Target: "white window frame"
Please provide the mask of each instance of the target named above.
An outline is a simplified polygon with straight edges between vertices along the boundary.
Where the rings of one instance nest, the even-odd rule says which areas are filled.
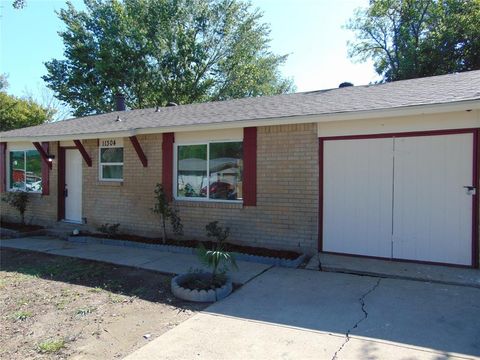
[[[19,148],[8,148],[7,146],[6,166],[7,170],[6,172],[7,177],[6,181],[7,185],[7,192],[11,192],[24,191],[28,193],[35,194],[42,194],[42,191],[27,191],[26,189],[26,185],[23,190],[17,189],[13,189],[11,185],[11,180],[10,157],[10,153],[13,152],[24,152],[25,176],[26,176],[26,152],[29,151],[38,151],[35,147],[29,148],[25,147]],[[40,156],[41,165],[43,168],[43,160]],[[25,185],[26,183],[26,178],[25,179]],[[43,181],[43,176],[42,178],[42,183]]]
[[[101,162],[101,149],[116,148],[123,148],[123,156],[125,156],[124,146],[123,139],[110,139],[115,141],[115,145],[102,146],[101,143],[106,140],[111,140],[109,139],[99,139],[98,156],[99,176],[99,180],[105,182],[124,182],[124,161],[120,163],[121,162]],[[104,178],[103,175],[103,166],[108,165],[122,165],[122,179],[118,179]]]
[[[174,182],[174,200],[187,201],[210,202],[237,203],[243,203],[243,198],[234,200],[212,199],[209,198],[210,192],[210,172],[209,168],[210,156],[210,143],[228,143],[241,142],[243,148],[243,139],[233,139],[228,140],[209,140],[194,142],[187,142],[175,143],[174,146],[173,182]],[[190,197],[178,196],[178,146],[189,146],[193,145],[207,145],[207,169],[206,167],[207,173],[206,177],[208,182],[207,185],[207,197]],[[243,153],[242,155],[242,162],[243,160]]]

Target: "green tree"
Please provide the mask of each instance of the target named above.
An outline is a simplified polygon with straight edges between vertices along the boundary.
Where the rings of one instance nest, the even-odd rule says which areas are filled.
[[[4,131],[31,126],[38,125],[51,120],[54,114],[54,110],[45,108],[40,105],[31,99],[23,99],[7,94],[2,83],[2,88],[0,90],[0,131]]]
[[[8,83],[8,78],[6,74],[0,74],[0,91],[4,91],[8,88],[9,84]]]
[[[349,56],[360,61],[373,59],[376,72],[383,77],[384,82],[457,72],[480,69],[480,0],[371,0],[368,9],[357,9],[354,16],[347,24],[347,28],[354,31],[357,39],[349,43]]]
[[[15,0],[12,2],[12,6],[16,9],[21,9],[25,7],[26,5],[26,0]]]
[[[269,26],[261,22],[263,14],[257,10],[252,10],[250,4],[237,0],[85,0],[86,11],[77,11],[71,3],[57,13],[66,26],[66,30],[60,33],[65,47],[65,60],[54,59],[46,63],[48,73],[43,78],[59,99],[70,105],[77,116],[114,110],[114,93],[124,93],[128,108],[139,108],[164,105],[172,101],[180,104],[282,93],[293,90],[292,81],[281,77],[278,67],[285,62],[286,57],[273,54],[269,47]]]

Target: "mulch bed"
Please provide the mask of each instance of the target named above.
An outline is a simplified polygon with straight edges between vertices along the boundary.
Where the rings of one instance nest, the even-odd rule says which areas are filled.
[[[225,250],[231,252],[236,252],[251,255],[278,258],[290,260],[297,259],[301,254],[295,251],[277,250],[259,247],[254,247],[228,243],[227,241]],[[124,240],[143,243],[154,244],[163,244],[162,239],[160,238],[151,238],[128,234],[116,234],[113,236],[109,236],[103,233],[99,233],[81,232],[81,235],[102,238],[110,238],[118,240]],[[210,250],[215,247],[216,243],[211,241],[187,240],[178,240],[168,239],[165,243],[165,245],[178,246],[190,248],[197,248],[201,243],[206,249]]]
[[[26,224],[14,223],[1,220],[0,223],[0,227],[12,230],[14,230],[22,232],[27,232],[39,230],[44,229],[44,227],[39,225]]]

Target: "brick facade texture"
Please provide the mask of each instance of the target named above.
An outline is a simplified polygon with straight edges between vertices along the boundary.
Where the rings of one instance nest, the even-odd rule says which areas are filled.
[[[49,173],[50,191],[49,195],[34,194],[30,194],[29,201],[25,215],[25,221],[29,224],[38,224],[46,226],[52,226],[56,223],[57,217],[57,192],[58,164],[55,160]],[[2,201],[0,204],[0,212],[2,219],[13,222],[20,222],[20,217],[19,212]],[[49,153],[58,157],[58,149],[57,142],[51,142],[49,145]]]
[[[262,247],[306,251],[311,253],[317,250],[318,192],[318,142],[315,124],[258,127],[257,135],[257,207],[244,207],[240,204],[184,202],[176,201],[188,237],[197,238],[204,238],[206,223],[217,220],[223,225],[230,227],[232,240],[239,243]]]
[[[175,201],[174,205],[178,210],[184,226],[184,239],[205,239],[205,224],[217,220],[223,225],[231,228],[231,241],[247,245],[280,249],[296,250],[314,253],[317,249],[318,213],[318,143],[316,124],[302,124],[259,127],[257,134],[257,207],[245,207],[237,203],[196,202],[192,201]],[[120,223],[120,231],[145,236],[161,236],[160,219],[150,211],[154,204],[154,190],[156,183],[162,180],[162,134],[137,136],[148,159],[148,167],[144,168],[128,138],[124,138],[124,182],[118,183],[99,181],[98,152],[98,140],[86,140],[82,142],[93,160],[92,168],[83,163],[83,215],[87,220],[87,226],[94,230],[104,223]],[[57,186],[58,164],[55,160],[50,175],[50,196],[32,194],[26,215],[26,221],[33,224],[54,225],[57,219]],[[18,221],[20,216],[2,201],[1,205],[1,216],[7,220]],[[50,152],[58,157],[58,142],[50,142]]]
[[[205,239],[205,224],[217,219],[222,226],[231,227],[231,241],[247,245],[314,252],[317,246],[318,192],[318,144],[315,124],[294,125],[258,127],[257,144],[257,207],[245,207],[241,204],[183,201],[177,201],[173,204],[178,210],[184,226],[184,239]],[[128,138],[124,138],[124,181],[120,183],[99,181],[98,140],[84,140],[83,144],[92,159],[92,168],[83,163],[83,213],[89,228],[94,229],[105,223],[120,223],[120,231],[147,236],[159,236],[161,232],[159,218],[151,212],[154,202],[153,190],[162,177],[162,134],[137,136],[148,159],[148,167],[144,168]],[[32,195],[32,202],[27,213],[27,220],[33,223],[54,224],[57,216],[57,164],[55,161],[50,176],[51,196]],[[2,216],[13,217],[14,213],[2,203]],[[57,154],[57,143],[51,142],[52,153]]]
[[[314,252],[317,246],[318,182],[318,145],[315,124],[262,127],[258,129],[257,169],[257,207],[245,207],[241,204],[215,203],[211,202],[175,201],[174,205],[178,210],[184,226],[184,239],[205,239],[205,225],[209,222],[218,220],[221,225],[231,227],[231,241],[247,245]],[[156,183],[161,181],[162,169],[162,135],[139,135],[138,139],[148,159],[148,168],[143,167],[129,140],[124,138],[124,183],[99,182],[97,140],[86,140],[83,145],[92,157],[93,164],[90,168],[84,165],[83,196],[83,213],[91,227],[95,228],[104,223],[120,223],[120,231],[149,236],[161,236],[160,219],[150,211],[154,204],[154,190]]]

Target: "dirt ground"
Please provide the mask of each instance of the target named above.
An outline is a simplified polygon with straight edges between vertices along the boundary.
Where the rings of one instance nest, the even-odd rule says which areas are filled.
[[[0,268],[0,359],[116,359],[121,358],[172,328],[204,308],[206,304],[187,303],[173,297],[170,291],[170,276],[144,270],[34,252],[6,249],[2,249]]]

